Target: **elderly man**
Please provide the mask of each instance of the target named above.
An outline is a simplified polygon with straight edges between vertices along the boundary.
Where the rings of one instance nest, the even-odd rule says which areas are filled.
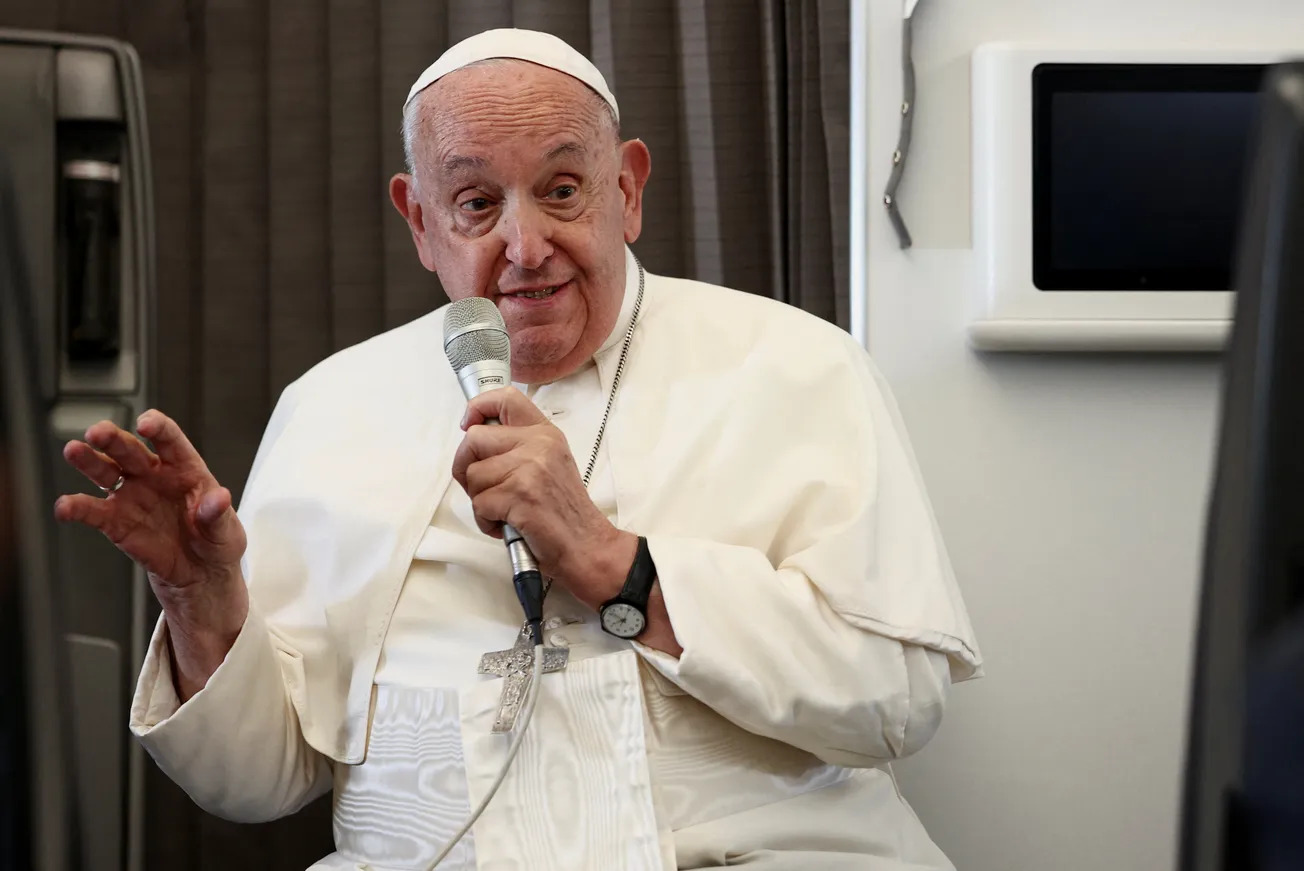
[[[503,785],[440,868],[664,869],[746,864],[768,869],[927,869],[950,867],[897,791],[888,763],[920,749],[936,731],[951,682],[977,675],[981,658],[889,394],[860,347],[833,326],[771,300],[647,273],[625,245],[639,237],[650,154],[642,141],[620,141],[617,104],[596,68],[557,38],[529,31],[488,31],[453,47],[416,82],[403,113],[411,172],[394,177],[389,194],[410,228],[418,255],[455,301],[478,295],[498,306],[511,337],[512,386],[466,401],[440,350],[445,309],[330,357],[286,389],[272,417],[237,513],[175,423],[151,410],[136,425],[154,449],[104,421],[65,453],[108,497],[64,496],[57,516],[97,526],[147,569],[163,610],[140,680],[131,725],[160,766],[203,807],[234,820],[264,820],[291,813],[333,786],[336,852],[315,869],[426,869],[492,787],[517,729],[524,743]],[[555,656],[529,725],[515,723],[522,678],[505,665],[523,630],[500,530],[505,522],[520,530],[550,580],[542,623]]]

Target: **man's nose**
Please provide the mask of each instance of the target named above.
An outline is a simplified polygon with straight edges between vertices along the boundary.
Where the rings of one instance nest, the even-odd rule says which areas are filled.
[[[500,225],[505,237],[507,259],[521,269],[538,270],[552,253],[550,222],[533,204],[515,204],[509,208]]]

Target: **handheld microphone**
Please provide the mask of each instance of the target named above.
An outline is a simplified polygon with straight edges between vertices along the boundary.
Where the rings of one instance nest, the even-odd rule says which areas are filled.
[[[468,400],[486,391],[510,385],[510,340],[500,312],[490,300],[480,297],[471,297],[454,302],[449,308],[444,319],[443,340],[445,353]],[[509,524],[503,524],[503,535],[512,565],[513,583],[535,645],[542,645],[543,578],[536,560],[521,534]],[[488,419],[486,424],[497,425],[498,419]]]

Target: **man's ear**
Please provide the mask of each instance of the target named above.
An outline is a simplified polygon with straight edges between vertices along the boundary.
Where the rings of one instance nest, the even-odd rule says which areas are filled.
[[[650,173],[650,153],[646,145],[640,140],[635,139],[621,144],[621,157],[622,163],[619,179],[619,183],[624,199],[623,215],[624,223],[624,235],[626,243],[633,243],[641,235],[643,192]]]
[[[390,198],[395,208],[403,217],[409,228],[421,263],[429,271],[435,271],[434,259],[428,243],[424,216],[421,204],[416,194],[416,181],[410,174],[400,173],[393,176],[389,185]]]

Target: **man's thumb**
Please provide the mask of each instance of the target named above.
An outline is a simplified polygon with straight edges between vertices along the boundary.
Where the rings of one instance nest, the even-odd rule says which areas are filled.
[[[232,506],[231,492],[224,487],[219,487],[204,494],[197,508],[196,521],[200,531],[207,539],[215,544],[225,543],[230,539],[238,521]]]

